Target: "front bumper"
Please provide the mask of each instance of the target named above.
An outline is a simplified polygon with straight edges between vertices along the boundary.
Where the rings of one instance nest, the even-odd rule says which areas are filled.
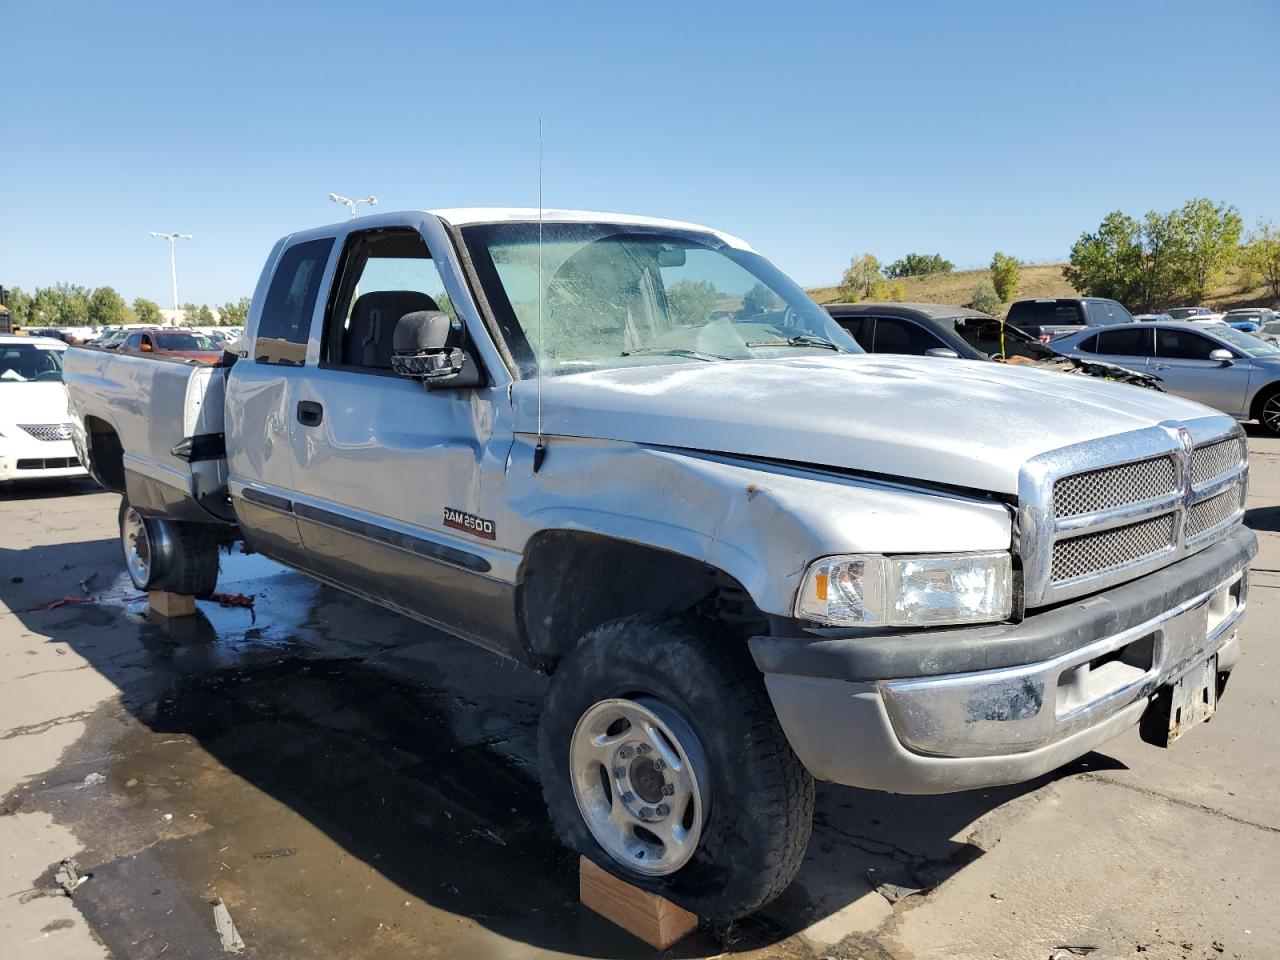
[[[1249,562],[1258,547],[1253,533],[1241,526],[1220,543],[1171,566],[1119,587],[1028,617],[1019,624],[885,636],[771,637],[752,638],[751,647],[787,736],[805,766],[819,779],[900,793],[941,793],[1030,779],[1082,755],[1139,721],[1155,691],[1196,663],[1216,654],[1220,674],[1229,673],[1239,658],[1238,624],[1246,606]]]
[[[71,440],[42,441],[32,437],[6,435],[0,439],[0,482],[27,480],[38,480],[85,476],[87,472],[81,463]]]

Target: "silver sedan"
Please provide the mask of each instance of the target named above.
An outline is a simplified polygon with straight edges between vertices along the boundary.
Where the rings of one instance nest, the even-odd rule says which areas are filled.
[[[1067,355],[1087,359],[1097,359],[1159,377],[1164,390],[1205,404],[1243,420],[1258,420],[1268,432],[1280,436],[1280,346],[1222,324],[1195,324],[1173,321],[1088,329],[1053,340],[1053,348]]]

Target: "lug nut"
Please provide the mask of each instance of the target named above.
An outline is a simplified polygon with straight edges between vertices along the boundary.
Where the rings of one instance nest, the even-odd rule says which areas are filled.
[[[639,743],[636,748],[636,752],[642,755],[648,753],[650,749],[648,745],[643,743]]]
[[[634,801],[634,795],[630,792],[624,792],[621,796],[621,800],[625,803],[629,803]]]
[[[617,767],[613,768],[613,776],[618,779],[622,779],[624,777],[626,772],[624,767]]]
[[[618,756],[622,759],[628,759],[632,755],[632,751],[630,747],[624,746],[618,750]]]
[[[653,809],[647,806],[640,809],[640,817],[643,819],[649,819],[653,817],[654,813]]]
[[[659,817],[664,817],[668,815],[670,811],[669,804],[664,803],[657,805],[656,811]]]
[[[674,795],[675,789],[674,785],[667,783],[662,786],[662,794],[666,796],[670,796]]]
[[[655,758],[651,761],[655,769],[659,771],[665,769],[665,764],[663,760]]]

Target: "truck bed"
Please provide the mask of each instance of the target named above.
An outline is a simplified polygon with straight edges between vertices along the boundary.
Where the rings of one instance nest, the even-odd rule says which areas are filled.
[[[92,347],[72,347],[65,352],[64,369],[75,443],[85,465],[102,486],[125,493],[137,509],[197,522],[229,522],[233,517],[227,498],[227,469],[224,444],[224,393],[228,366],[191,363],[177,358],[130,356]]]

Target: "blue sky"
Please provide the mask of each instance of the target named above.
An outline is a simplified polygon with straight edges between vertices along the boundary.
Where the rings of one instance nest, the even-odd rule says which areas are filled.
[[[1246,221],[1280,218],[1280,4],[1274,0],[1201,2],[855,3],[443,3],[39,3],[1,0],[0,282],[30,288],[64,280],[169,302],[168,245],[147,236],[148,230],[180,230],[196,236],[179,247],[180,299],[215,303],[249,294],[271,243],[282,234],[344,217],[327,193],[378,194],[380,211],[466,205],[534,205],[538,116],[545,119],[545,203],[704,221],[742,236],[806,286],[835,280],[851,256],[868,249],[887,261],[912,250],[942,253],[962,266],[984,263],[997,247],[1031,261],[1063,258],[1077,236],[1111,210],[1168,209],[1200,194],[1237,204]]]

